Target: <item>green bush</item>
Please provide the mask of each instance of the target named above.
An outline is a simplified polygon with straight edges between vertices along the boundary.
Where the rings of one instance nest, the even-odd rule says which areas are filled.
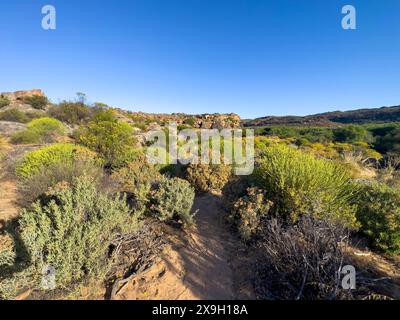
[[[32,209],[22,209],[20,221],[20,236],[30,257],[30,262],[35,268],[37,277],[40,277],[44,268],[51,266],[55,268],[56,282],[56,288],[65,288],[71,284],[90,279],[103,280],[112,263],[112,241],[119,235],[134,232],[139,227],[138,216],[132,213],[126,204],[125,199],[117,197],[112,199],[97,190],[96,185],[87,178],[82,177],[75,180],[72,185],[62,184],[49,191],[47,195],[47,201],[37,202],[32,205]]]
[[[240,198],[234,202],[232,210],[229,216],[231,222],[235,225],[243,239],[247,240],[249,239],[258,232],[262,219],[267,216],[271,207],[272,203],[267,200],[267,195],[262,189],[254,188],[255,187],[246,189],[246,195]]]
[[[351,143],[363,141],[368,142],[372,142],[372,136],[370,132],[364,128],[360,126],[350,125],[352,126],[348,126],[334,129],[334,135],[335,141],[343,143]]]
[[[234,203],[240,198],[246,196],[248,188],[256,187],[253,176],[233,176],[225,185],[222,190],[222,202],[223,208],[228,212],[232,212]]]
[[[48,97],[36,95],[32,95],[32,96],[24,98],[24,102],[32,106],[33,108],[41,110],[45,109],[45,108],[49,103]]]
[[[24,179],[20,184],[19,190],[23,196],[21,202],[22,204],[22,201],[28,205],[33,201],[34,201],[44,194],[51,187],[61,182],[72,183],[77,178],[83,176],[89,177],[100,185],[103,177],[103,169],[99,160],[98,163],[92,159],[78,159],[74,158],[68,160],[50,164],[45,167],[34,175]]]
[[[154,165],[148,163],[144,154],[139,153],[136,158],[136,159],[130,162],[125,166],[115,171],[112,175],[113,181],[115,181],[117,185],[117,190],[120,192],[126,193],[133,198],[134,206],[137,211],[145,212],[148,207],[150,199],[150,193],[152,185],[159,181],[162,178],[158,168]]]
[[[382,136],[379,136],[376,140],[375,146],[374,147],[379,151],[392,155],[400,155],[400,128],[391,128],[387,133]]]
[[[51,143],[56,141],[58,137],[65,135],[66,131],[66,127],[59,121],[52,118],[45,117],[33,120],[29,123],[27,129],[23,131],[17,133],[12,136],[11,142],[15,144],[30,144]]]
[[[78,141],[85,146],[101,155],[104,159],[109,167],[115,168],[120,167],[129,162],[135,140],[133,136],[133,128],[127,123],[118,121],[114,116],[112,110],[108,110],[99,113],[89,124],[78,133]]]
[[[32,178],[34,176],[56,164],[64,163],[68,163],[72,165],[75,161],[91,162],[98,165],[100,161],[95,153],[83,147],[70,144],[64,144],[56,144],[33,151],[26,154],[21,162],[16,167],[16,173],[19,178],[24,179]]]
[[[210,165],[206,164],[190,164],[187,169],[186,178],[198,192],[220,192],[229,180],[232,174],[232,167],[228,165],[220,164],[221,165],[213,164]]]
[[[190,127],[194,127],[194,126],[196,123],[196,118],[192,117],[190,118],[188,118],[183,121],[183,124],[188,125]]]
[[[73,125],[80,124],[89,120],[92,116],[93,112],[88,106],[83,103],[79,102],[74,102],[64,101],[59,104],[54,106],[49,110],[49,114],[53,117],[59,120],[67,123]]]
[[[179,178],[174,178],[170,179],[166,178],[162,178],[152,192],[151,197],[151,210],[152,214],[162,221],[179,220],[186,224],[191,224],[193,221],[193,214],[191,211],[194,201],[195,194],[194,190],[187,181]]]
[[[319,159],[311,154],[305,153],[293,148],[280,145],[267,148],[261,159],[259,168],[256,169],[255,174],[262,186],[270,196],[274,204],[274,210],[277,215],[288,218],[292,221],[297,221],[298,217],[305,214],[312,214],[319,218],[328,217],[339,221],[348,226],[356,227],[355,208],[352,203],[356,189],[345,167],[330,160]]]
[[[0,120],[3,121],[9,121],[13,122],[26,123],[30,121],[31,119],[24,113],[16,109],[9,109],[0,113]]]
[[[359,196],[357,217],[361,224],[360,231],[368,236],[375,248],[391,254],[400,254],[400,189],[381,183],[367,183],[363,185]]]
[[[2,108],[8,106],[10,103],[10,99],[8,97],[1,95],[0,98],[0,108]]]

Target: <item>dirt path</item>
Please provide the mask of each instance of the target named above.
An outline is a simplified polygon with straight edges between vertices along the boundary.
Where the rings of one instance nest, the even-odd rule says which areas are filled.
[[[16,181],[5,176],[0,182],[0,221],[7,221],[17,216],[19,211],[19,207],[16,203],[17,199],[17,188]]]
[[[251,289],[242,283],[238,283],[236,279],[244,279],[240,269],[238,261],[241,245],[239,241],[230,234],[228,226],[223,222],[223,213],[219,207],[219,199],[211,194],[196,198],[193,210],[198,210],[196,218],[196,225],[188,235],[188,243],[169,247],[158,263],[145,272],[135,277],[123,288],[118,292],[116,299],[169,299],[173,300],[186,299],[194,300],[199,299],[226,299],[251,298]]]
[[[15,168],[16,163],[23,157],[25,153],[36,149],[40,147],[40,145],[18,145],[16,146],[10,145],[7,151],[4,161],[3,174],[0,175],[0,221],[7,221],[17,216],[20,209],[18,201],[17,179],[14,174]]]

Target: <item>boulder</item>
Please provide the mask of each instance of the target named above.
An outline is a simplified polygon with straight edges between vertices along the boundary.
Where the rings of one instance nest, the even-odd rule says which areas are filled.
[[[17,132],[24,130],[27,127],[26,124],[21,124],[21,123],[5,121],[0,121],[0,135],[6,136],[10,136]]]

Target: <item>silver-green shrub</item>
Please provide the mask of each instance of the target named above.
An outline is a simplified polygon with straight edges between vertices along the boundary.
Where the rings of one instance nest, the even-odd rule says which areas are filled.
[[[60,184],[50,190],[47,194],[47,198],[34,203],[31,209],[23,209],[20,220],[20,235],[30,258],[30,263],[36,271],[36,276],[40,276],[43,268],[50,266],[55,267],[56,281],[56,287],[62,288],[74,283],[95,278],[103,279],[111,264],[110,249],[111,242],[118,235],[136,231],[139,226],[139,217],[129,209],[124,198],[118,197],[112,198],[96,189],[95,183],[85,177],[81,177],[74,180],[73,184]]]
[[[151,213],[162,221],[175,220],[180,220],[185,224],[191,224],[193,221],[193,216],[192,209],[194,201],[195,193],[194,189],[190,185],[190,183],[185,180],[178,178],[174,178],[170,179],[166,178],[161,178],[155,189],[151,192]]]

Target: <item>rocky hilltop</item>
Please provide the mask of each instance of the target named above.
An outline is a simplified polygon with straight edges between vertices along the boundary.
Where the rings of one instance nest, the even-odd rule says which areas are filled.
[[[23,112],[39,112],[43,110],[38,110],[34,108],[28,103],[26,102],[27,98],[30,98],[34,96],[46,97],[42,90],[38,89],[33,89],[31,90],[24,90],[12,92],[6,92],[0,93],[0,98],[8,99],[9,103],[8,105],[1,108],[0,111],[4,111],[12,109],[16,109]]]
[[[13,92],[5,92],[0,94],[2,97],[6,97],[7,98],[13,103],[23,102],[26,99],[24,98],[35,96],[45,96],[45,95],[42,90],[38,89],[33,89],[31,90],[24,90]]]
[[[151,129],[155,129],[166,125],[170,122],[175,122],[179,125],[184,126],[201,129],[213,129],[236,128],[241,126],[241,120],[238,115],[233,113],[229,114],[210,114],[190,115],[181,113],[163,114],[155,114],[143,112],[133,112],[117,108],[114,108],[116,115],[120,120],[128,122],[132,124],[144,124]],[[8,99],[10,103],[6,106],[0,109],[0,112],[12,109],[16,109],[23,112],[43,112],[51,106],[49,105],[43,110],[37,110],[32,108],[32,106],[26,103],[27,98],[34,96],[46,97],[43,91],[39,89],[11,92],[5,92],[0,94],[0,97]]]

